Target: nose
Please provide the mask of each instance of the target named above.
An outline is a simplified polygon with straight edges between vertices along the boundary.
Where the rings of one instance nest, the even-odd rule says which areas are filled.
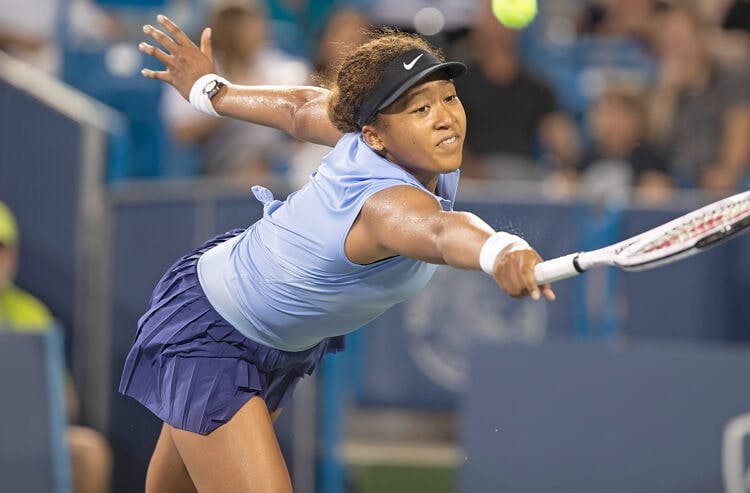
[[[453,112],[453,109],[448,106],[445,102],[441,102],[436,108],[435,117],[435,129],[441,129],[450,128],[456,120],[456,118]]]

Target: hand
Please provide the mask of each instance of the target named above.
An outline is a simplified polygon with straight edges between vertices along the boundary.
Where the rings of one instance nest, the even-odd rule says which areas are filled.
[[[171,85],[188,101],[191,88],[195,81],[203,75],[215,72],[210,38],[211,34],[210,28],[205,28],[201,34],[200,49],[187,37],[181,29],[164,15],[158,15],[157,20],[171,36],[150,25],[145,25],[142,30],[159,43],[166,51],[144,42],[139,44],[140,51],[152,56],[165,65],[166,71],[156,71],[143,68],[142,73],[145,77],[161,80]]]
[[[540,286],[537,286],[534,275],[534,266],[542,261],[538,253],[525,245],[521,247],[512,244],[505,248],[498,257],[495,263],[493,272],[495,280],[502,289],[510,296],[516,298],[522,298],[529,295],[535,300],[540,299]],[[555,295],[549,283],[541,286],[541,291],[549,301],[555,301]]]

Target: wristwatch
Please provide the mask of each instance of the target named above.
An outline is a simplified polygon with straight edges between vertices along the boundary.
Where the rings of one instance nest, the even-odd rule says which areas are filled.
[[[216,79],[212,79],[207,82],[203,88],[202,93],[210,100],[219,92],[221,88],[226,85],[221,81]]]

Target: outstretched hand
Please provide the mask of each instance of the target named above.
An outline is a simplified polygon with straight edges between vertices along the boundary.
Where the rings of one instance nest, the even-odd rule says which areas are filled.
[[[537,285],[534,275],[534,266],[543,260],[536,251],[527,247],[517,249],[512,244],[501,253],[495,263],[493,274],[497,283],[506,293],[515,298],[522,298],[529,295],[535,300],[540,299],[540,291],[550,301],[555,301],[555,295],[550,284]]]
[[[157,21],[171,36],[148,24],[143,26],[143,31],[161,45],[163,49],[144,42],[139,43],[139,50],[152,56],[165,65],[166,71],[156,71],[144,68],[141,72],[143,76],[163,81],[173,86],[185,99],[189,99],[189,93],[195,81],[203,75],[215,72],[211,43],[211,28],[205,28],[202,33],[200,43],[200,48],[193,43],[181,29],[164,15],[157,15]]]

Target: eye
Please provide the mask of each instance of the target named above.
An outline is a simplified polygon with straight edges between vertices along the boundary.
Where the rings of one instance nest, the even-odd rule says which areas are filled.
[[[412,113],[425,113],[429,108],[429,106],[425,105],[423,105],[413,110]]]
[[[445,101],[450,103],[453,102],[457,101],[458,98],[457,97],[455,94],[451,94],[445,98]]]

